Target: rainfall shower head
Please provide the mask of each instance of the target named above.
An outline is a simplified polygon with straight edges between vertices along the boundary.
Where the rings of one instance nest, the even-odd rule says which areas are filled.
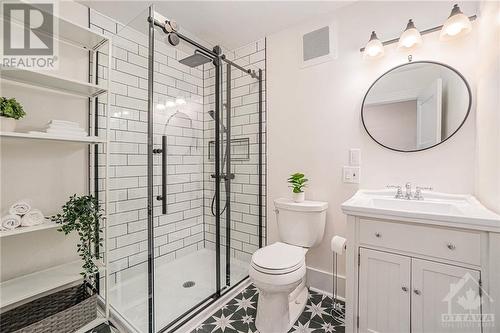
[[[194,54],[183,59],[179,60],[179,62],[192,68],[197,67],[206,63],[210,63],[211,59],[207,57],[196,51],[195,52]]]
[[[209,110],[211,111],[208,111],[208,113],[213,120],[215,121],[215,115],[213,110]],[[225,127],[221,122],[220,124],[221,128],[224,133],[227,132]]]

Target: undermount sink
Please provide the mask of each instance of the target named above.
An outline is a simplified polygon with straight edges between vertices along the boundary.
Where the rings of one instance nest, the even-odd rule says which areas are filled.
[[[417,200],[395,199],[396,190],[359,190],[354,196],[342,204],[342,210],[347,214],[352,213],[361,214],[389,216],[399,216],[403,218],[414,218],[456,223],[465,225],[469,224],[475,228],[481,226],[486,230],[500,230],[500,216],[487,209],[474,197],[470,195],[463,195],[449,194],[434,192],[423,192],[424,200]]]

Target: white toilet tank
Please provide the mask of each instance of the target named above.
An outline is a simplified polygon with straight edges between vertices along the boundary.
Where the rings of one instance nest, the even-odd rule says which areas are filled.
[[[316,246],[322,241],[325,229],[326,213],[328,206],[328,202],[310,201],[306,201],[298,203],[286,198],[282,198],[274,200],[274,202],[280,238],[281,241],[289,244],[308,248]]]

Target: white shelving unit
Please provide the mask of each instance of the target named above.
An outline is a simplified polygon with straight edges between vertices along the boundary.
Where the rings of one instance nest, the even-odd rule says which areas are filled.
[[[2,304],[2,312],[28,302],[36,298],[40,297],[76,284],[83,280],[80,274],[82,264],[79,260],[73,262],[53,267],[49,269],[29,274],[0,283],[0,304]]]
[[[89,55],[92,65],[90,69],[92,80],[85,82],[73,79],[48,71],[36,71],[28,69],[4,67],[0,65],[1,74],[0,78],[2,82],[16,84],[38,89],[47,90],[51,93],[61,93],[79,97],[89,98],[89,109],[82,109],[81,112],[93,112],[99,96],[109,92],[112,57],[112,43],[109,37],[101,34],[62,18],[54,17],[58,24],[57,34],[53,37],[61,42],[89,51]],[[61,265],[8,280],[0,283],[0,313],[11,309],[17,306],[67,287],[81,283],[82,262],[79,260]],[[109,191],[108,186],[109,164],[109,127],[105,127],[104,136],[72,137],[38,133],[0,132],[0,141],[7,144],[11,141],[27,141],[40,140],[48,143],[73,144],[102,145],[105,153],[105,174],[100,176],[104,181],[104,202],[103,207],[109,207]],[[97,318],[94,323],[100,323],[108,320],[109,316],[108,283],[108,263],[107,248],[105,248],[105,256],[102,264],[99,264],[99,270],[105,278],[104,293],[104,317]],[[97,83],[96,73],[97,51],[101,50],[106,46],[107,68],[108,76],[104,85]],[[57,228],[57,224],[47,223],[38,226],[17,228],[13,230],[1,231],[0,238],[8,237],[30,233]],[[108,95],[106,104],[107,118],[106,125],[109,124],[110,99]],[[106,247],[108,243],[108,225],[104,222],[105,242]],[[104,221],[108,221],[107,210],[103,214]],[[92,115],[90,119],[91,125],[97,115]],[[9,253],[2,253],[3,257]],[[71,110],[72,113],[80,110]]]
[[[47,134],[12,132],[0,132],[0,138],[7,139],[16,139],[39,140],[46,140],[55,141],[70,142],[88,144],[95,144],[104,143],[107,141],[102,138],[94,136],[79,137],[59,136],[57,135]]]
[[[40,225],[33,226],[27,227],[20,227],[10,230],[4,230],[0,231],[0,238],[1,238],[18,235],[27,233],[32,232],[51,229],[55,229],[61,225],[59,225],[51,222],[47,222]]]
[[[67,78],[44,71],[38,71],[0,66],[2,80],[13,81],[56,91],[86,97],[94,97],[107,92],[107,89],[95,84]]]

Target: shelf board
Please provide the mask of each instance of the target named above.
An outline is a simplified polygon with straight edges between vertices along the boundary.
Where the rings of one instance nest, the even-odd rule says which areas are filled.
[[[50,134],[27,133],[15,132],[0,132],[0,138],[21,139],[44,140],[58,141],[91,144],[104,143],[105,139],[98,137],[94,136],[80,137],[75,137],[61,136]]]
[[[82,262],[78,260],[69,263],[54,267],[41,271],[29,274],[0,283],[0,302],[2,312],[30,301],[34,299],[79,283],[83,280],[80,274],[82,270]]]
[[[49,36],[53,36],[55,39],[63,41],[85,49],[94,50],[109,40],[109,38],[102,34],[88,28],[52,14],[53,13],[48,14],[54,19],[54,25],[58,28],[54,31],[49,31],[44,29],[44,26],[38,28],[37,32]],[[22,27],[24,23],[14,19],[12,19],[10,24],[16,24]],[[38,9],[43,11],[43,7]],[[31,4],[35,6],[37,4]]]
[[[108,91],[104,88],[94,84],[67,78],[44,71],[37,71],[20,68],[13,68],[4,66],[0,66],[1,76],[2,80],[7,80],[26,84],[65,93],[87,97],[95,97]]]
[[[0,231],[0,238],[2,238],[32,232],[51,229],[54,229],[61,226],[57,224],[52,222],[47,222],[40,225],[33,226],[27,227],[19,227],[15,229],[11,230],[4,230]]]

